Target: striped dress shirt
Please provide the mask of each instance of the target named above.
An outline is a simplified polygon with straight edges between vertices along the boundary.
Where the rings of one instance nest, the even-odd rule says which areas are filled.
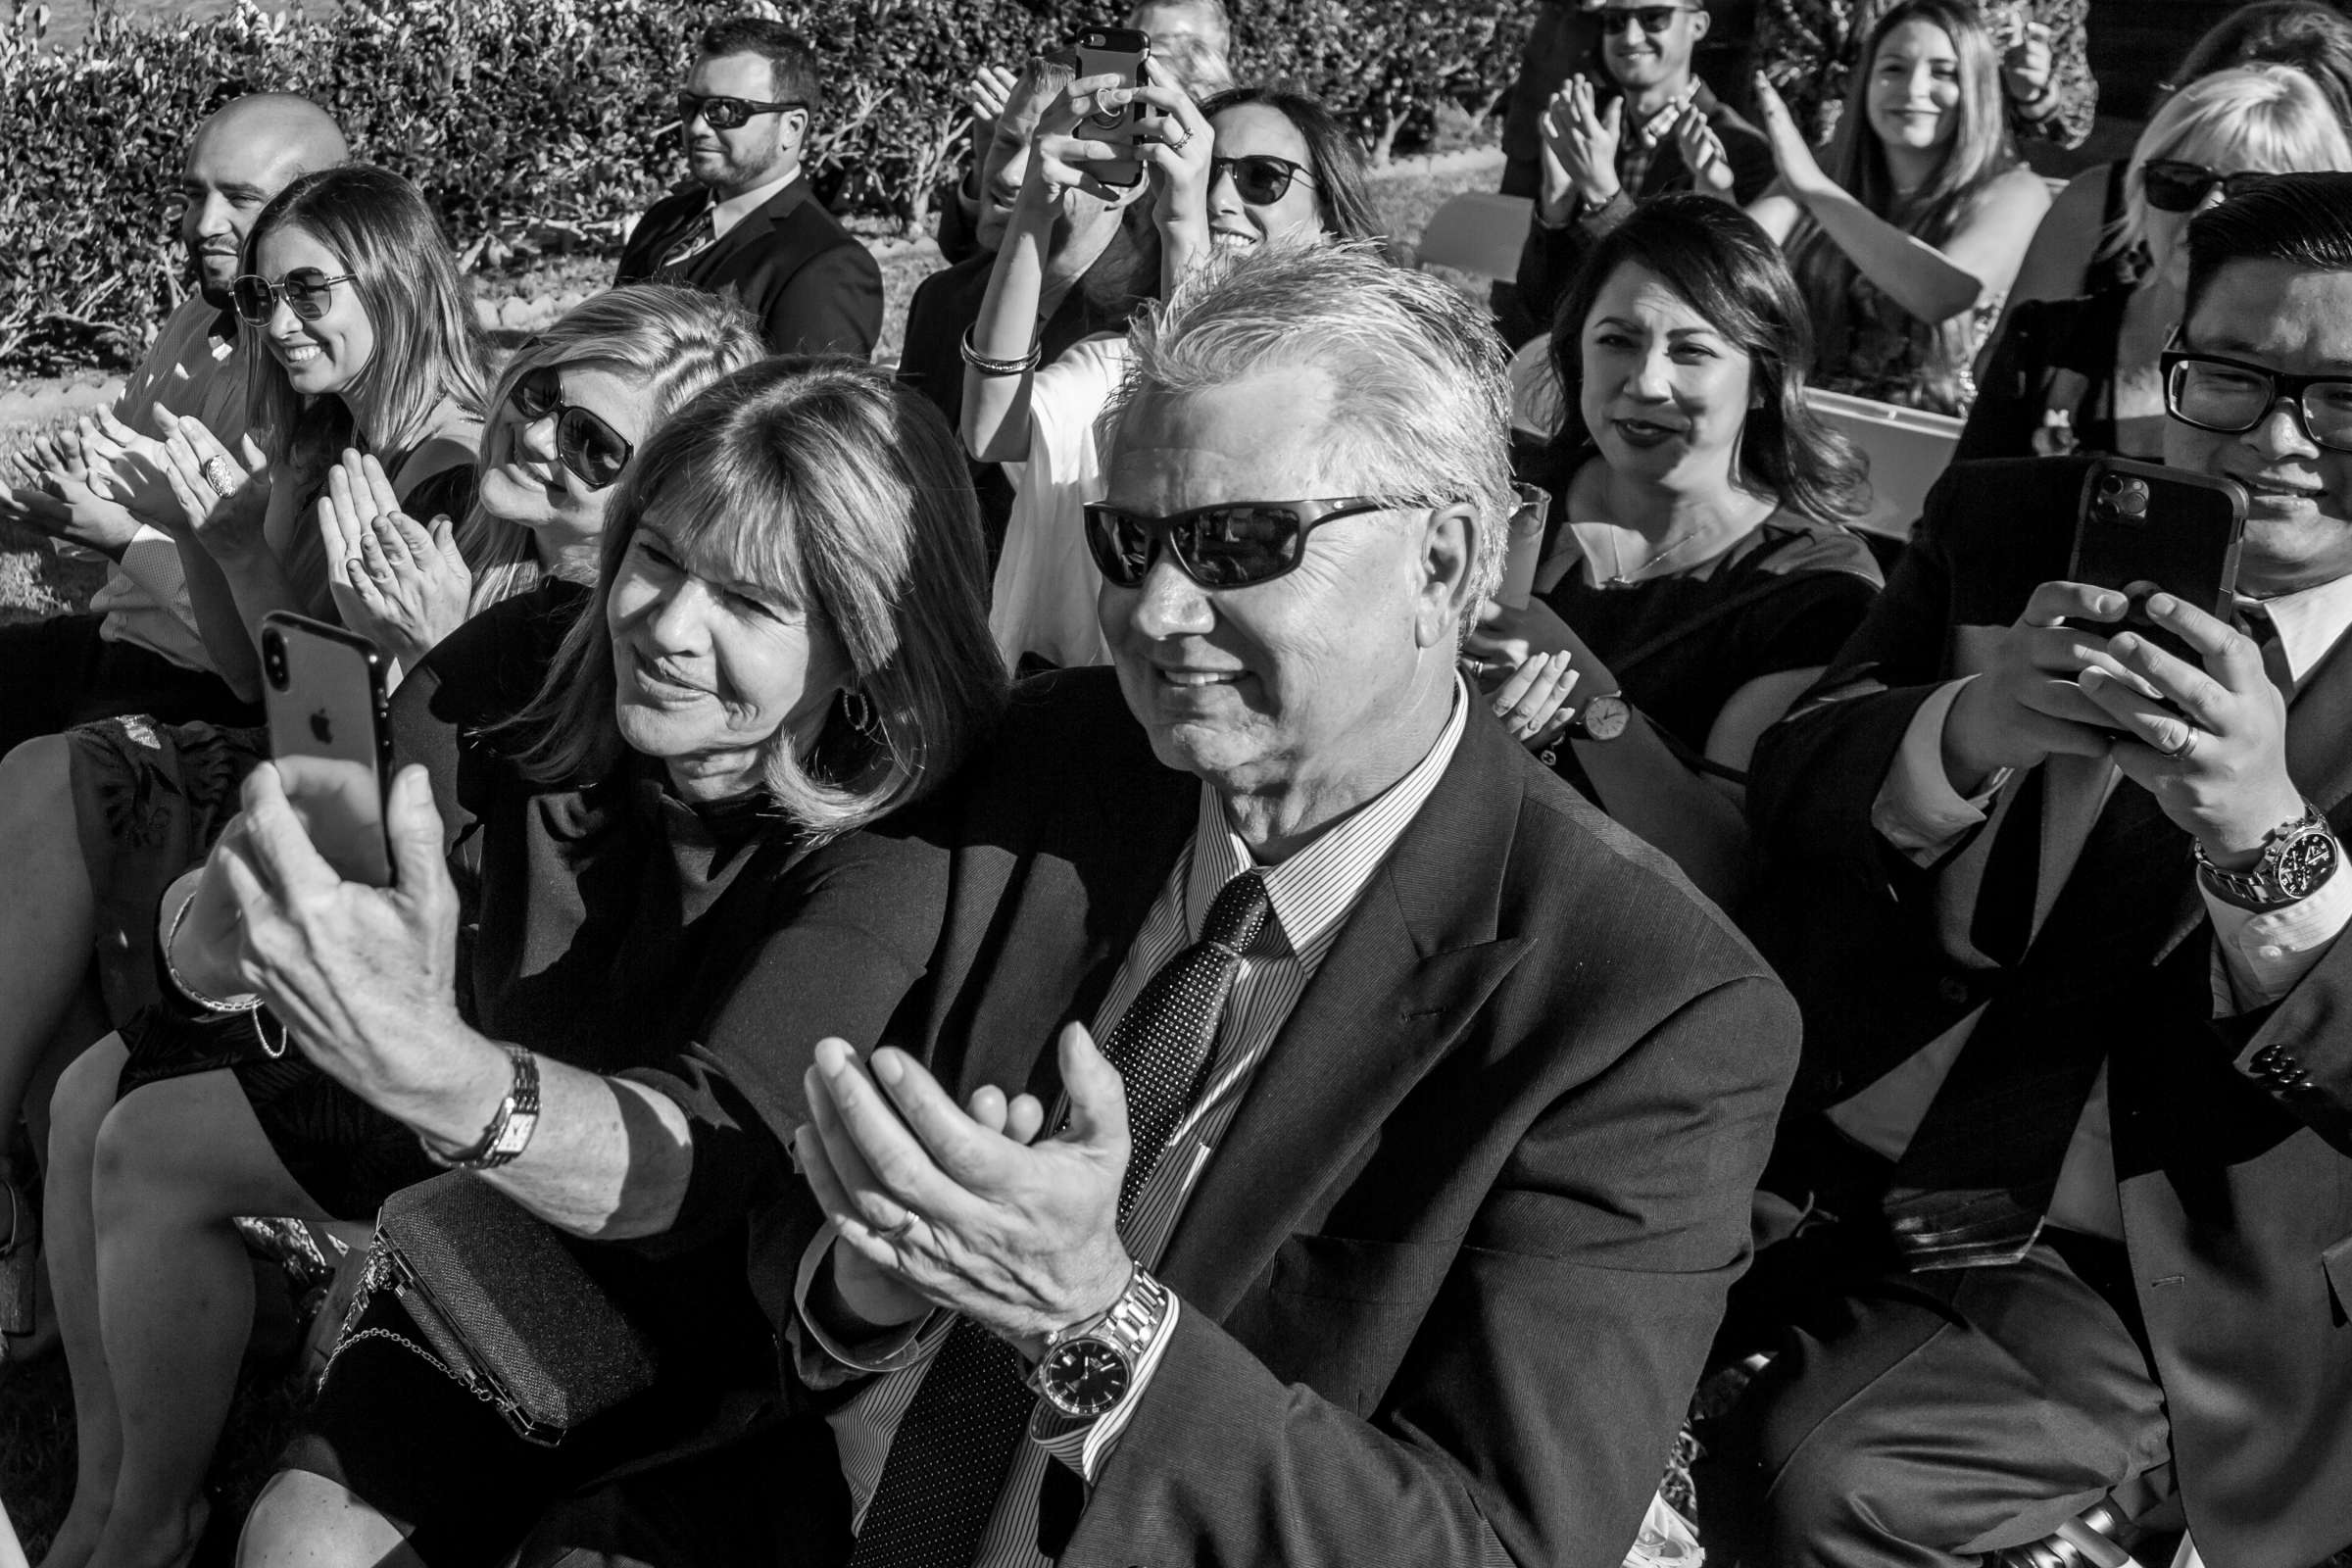
[[[1458,681],[1450,716],[1430,752],[1403,778],[1286,859],[1262,870],[1272,914],[1243,959],[1215,1044],[1205,1089],[1168,1141],[1121,1229],[1127,1251],[1147,1269],[1157,1263],[1199,1178],[1243,1102],[1258,1067],[1376,870],[1428,799],[1459,744],[1472,696]],[[857,1515],[860,1520],[880,1479],[895,1432],[954,1319],[942,1310],[888,1348],[852,1350],[827,1338],[806,1312],[807,1292],[834,1238],[829,1225],[812,1242],[800,1266],[793,1339],[798,1370],[813,1388],[836,1387],[869,1374],[871,1383],[829,1416]],[[1122,1402],[1091,1421],[1071,1421],[1040,1401],[1027,1439],[1017,1448],[973,1568],[1050,1568],[1036,1546],[1038,1497],[1049,1461],[1058,1458],[1091,1482],[1099,1473],[1149,1385],[1183,1307],[1174,1299]],[[1163,963],[1196,942],[1218,890],[1254,863],[1245,843],[1233,833],[1215,791],[1202,785],[1195,835],[1155,900],[1092,1025],[1095,1041],[1104,1042],[1137,996]]]

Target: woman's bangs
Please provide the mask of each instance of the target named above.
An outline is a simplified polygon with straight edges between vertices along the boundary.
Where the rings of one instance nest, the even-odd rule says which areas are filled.
[[[797,509],[782,487],[747,482],[738,466],[705,453],[705,461],[674,471],[646,496],[641,514],[661,529],[688,569],[707,579],[751,585],[780,608],[806,612],[815,605],[809,581],[802,563]]]

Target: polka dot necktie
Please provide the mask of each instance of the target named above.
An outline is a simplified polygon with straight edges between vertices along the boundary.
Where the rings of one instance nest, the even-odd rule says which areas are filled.
[[[970,1568],[1035,1401],[1018,1351],[982,1327],[958,1317],[925,1375],[896,1433],[856,1544],[851,1568]],[[1124,1079],[1132,1151],[1119,1195],[1118,1214],[1124,1222],[1167,1142],[1197,1098],[1212,1056],[1215,1039],[1243,956],[1264,928],[1271,909],[1262,876],[1248,871],[1228,881],[1212,903],[1200,939],[1158,968],[1113,1029],[1103,1054]]]

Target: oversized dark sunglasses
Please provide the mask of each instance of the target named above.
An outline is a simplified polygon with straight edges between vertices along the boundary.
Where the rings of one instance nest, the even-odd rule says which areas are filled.
[[[1600,30],[1604,36],[1630,30],[1637,22],[1644,33],[1653,36],[1662,34],[1672,26],[1676,16],[1694,8],[1675,6],[1650,6],[1635,8],[1603,8],[1598,14]]]
[[[2217,185],[2228,198],[2242,195],[2275,177],[2271,172],[2251,171],[2221,174],[2200,165],[2178,160],[2151,160],[2140,167],[2142,195],[2149,206],[2165,212],[2182,213],[2195,211]]]
[[[699,114],[712,129],[728,130],[740,127],[756,115],[785,112],[807,108],[802,101],[757,101],[725,96],[704,96],[681,91],[676,100],[681,127],[690,126]]]
[[[282,299],[298,318],[307,320],[318,320],[331,307],[333,285],[354,281],[353,273],[329,275],[316,268],[297,268],[275,282],[258,274],[242,274],[232,281],[232,298],[235,310],[244,320],[257,326],[266,324],[274,312],[276,300]]]
[[[1212,187],[1222,174],[1231,172],[1237,192],[1245,203],[1253,206],[1268,206],[1282,200],[1296,179],[1312,188],[1314,181],[1305,167],[1273,155],[1247,155],[1233,158],[1210,158],[1209,180]]]
[[[2335,451],[2352,451],[2352,377],[2292,375],[2235,360],[2171,348],[2160,354],[2168,414],[2187,424],[2218,433],[2243,433],[2259,426],[2282,398],[2295,409],[2305,433],[2317,446]]]
[[[556,416],[557,453],[561,464],[592,491],[613,485],[625,470],[634,451],[632,445],[594,412],[563,401],[560,372],[552,367],[529,371],[514,387],[509,402],[528,421],[535,422],[552,415]]]
[[[1185,576],[1205,589],[1247,587],[1272,580],[1295,569],[1303,558],[1306,535],[1314,528],[1340,518],[1412,505],[1406,502],[1360,497],[1293,501],[1241,501],[1195,508],[1165,517],[1102,503],[1083,507],[1087,544],[1101,572],[1114,587],[1133,588],[1145,581],[1162,540]]]

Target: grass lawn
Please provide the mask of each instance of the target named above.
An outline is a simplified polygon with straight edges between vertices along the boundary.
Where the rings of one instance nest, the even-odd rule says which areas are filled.
[[[31,1559],[38,1561],[70,1498],[74,1459],[71,1397],[62,1355],[0,1370],[0,1494]],[[279,1321],[266,1335],[281,1348],[250,1358],[241,1376],[237,1403],[207,1485],[215,1511],[198,1565],[232,1561],[236,1524],[298,1418],[291,1354],[282,1348],[290,1329]],[[100,564],[62,557],[43,540],[0,524],[0,624],[36,618],[80,607],[104,578]],[[1393,234],[1417,237],[1441,202],[1458,190],[1493,187],[1496,166],[1489,161],[1383,175],[1375,188]],[[938,266],[937,254],[925,246],[885,260],[886,313],[882,357],[896,358],[907,302],[919,278]],[[584,258],[564,262],[530,277],[485,284],[484,293],[563,297],[596,288],[609,276],[610,261]],[[0,453],[32,432],[70,420],[71,412],[58,396],[0,425]],[[86,0],[55,0],[62,16],[86,14]],[[1456,281],[1483,300],[1483,287],[1464,277]]]

